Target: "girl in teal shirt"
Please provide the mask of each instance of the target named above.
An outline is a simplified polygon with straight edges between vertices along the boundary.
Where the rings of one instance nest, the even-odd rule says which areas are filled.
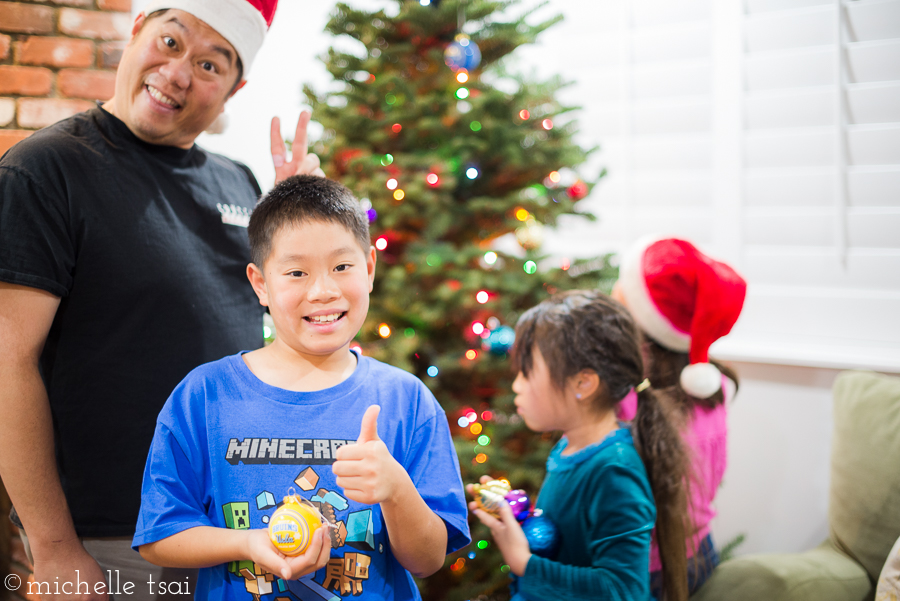
[[[511,572],[517,576],[515,599],[534,600],[650,600],[648,571],[651,537],[655,525],[663,564],[664,589],[667,601],[687,600],[685,545],[686,523],[684,480],[686,457],[680,438],[664,407],[644,377],[639,331],[622,305],[597,291],[571,291],[557,294],[525,313],[517,323],[513,362],[518,375],[513,384],[517,411],[529,429],[537,432],[562,431],[563,435],[547,460],[547,474],[535,506],[559,528],[561,542],[557,556],[548,559],[531,554],[525,534],[506,504],[502,504],[499,520],[471,505],[478,518],[488,526]],[[638,409],[631,429],[616,420],[616,404],[631,395],[637,395]]]

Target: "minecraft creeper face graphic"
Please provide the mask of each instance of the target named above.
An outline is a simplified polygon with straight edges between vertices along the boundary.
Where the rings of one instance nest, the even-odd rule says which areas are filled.
[[[222,507],[227,528],[232,529],[250,529],[249,516],[249,502],[233,502],[223,505]],[[254,565],[252,561],[233,561],[228,563],[228,571],[240,576],[242,569],[248,569],[252,575]]]
[[[223,512],[227,528],[232,529],[250,529],[249,516],[249,502],[233,502],[223,505]]]

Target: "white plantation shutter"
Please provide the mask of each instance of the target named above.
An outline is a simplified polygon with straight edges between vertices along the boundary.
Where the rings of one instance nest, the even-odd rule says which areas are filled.
[[[741,267],[752,284],[745,315],[731,340],[723,341],[718,350],[744,357],[839,367],[856,366],[900,370],[900,99],[900,0],[747,0],[743,17],[744,42],[742,238]]]
[[[622,249],[644,233],[685,235],[711,254],[733,262],[751,282],[744,313],[732,335],[712,349],[723,358],[817,366],[862,367],[900,371],[900,0],[569,0],[550,5],[566,17],[525,60],[542,64],[541,75],[558,73],[576,82],[562,98],[580,107],[581,144],[602,147],[586,170],[608,168],[609,174],[584,205],[602,218],[592,225],[565,219],[544,248],[558,256],[587,256]]]
[[[663,228],[708,243],[712,224],[710,215],[712,151],[711,126],[711,5],[710,0],[654,1],[603,0],[552,2],[544,13],[563,12],[565,22],[545,32],[536,48],[523,48],[519,65],[539,65],[541,76],[561,75],[576,84],[563,90],[559,97],[566,103],[584,108],[577,116],[582,130],[578,140],[585,147],[601,146],[584,171],[594,175],[604,166],[610,173],[583,206],[602,217],[597,224],[562,218],[557,236],[549,236],[544,249],[558,256],[583,256],[618,250],[642,231]]]

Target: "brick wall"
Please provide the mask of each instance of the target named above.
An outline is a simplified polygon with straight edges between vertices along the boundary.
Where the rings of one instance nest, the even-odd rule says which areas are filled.
[[[87,0],[13,1],[0,0],[0,154],[35,130],[92,107],[95,100],[106,100],[113,95],[115,72],[125,42],[131,30],[131,0]]]
[[[17,528],[10,522],[8,522],[8,529],[10,537],[8,542],[9,550],[9,568],[7,572],[3,572],[3,574],[14,574],[19,577],[20,587],[14,592],[9,592],[9,601],[40,601],[40,596],[34,593],[29,594],[29,583],[33,581],[33,568],[26,555],[24,544],[19,536]]]
[[[27,595],[28,587],[27,583],[32,577],[33,568],[27,558],[23,543],[19,536],[17,528],[7,519],[10,509],[10,500],[0,479],[0,578],[4,579],[4,586],[0,586],[0,600],[19,601],[40,601],[40,597],[34,594]],[[11,575],[17,575],[22,586],[15,592],[8,592],[5,579]]]
[[[5,517],[9,514],[10,503],[2,482],[0,480],[0,578],[6,579],[8,575],[17,575],[23,585],[15,592],[8,591],[6,586],[0,587],[0,600],[19,601],[23,599],[30,601],[41,601],[37,595],[27,595],[28,587],[27,583],[32,576],[32,567],[26,556],[24,545],[18,534],[17,528]]]

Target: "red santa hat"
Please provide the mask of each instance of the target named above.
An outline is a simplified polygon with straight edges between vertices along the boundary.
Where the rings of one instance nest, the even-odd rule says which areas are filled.
[[[142,12],[148,15],[153,12],[166,9],[176,9],[184,11],[203,21],[219,33],[234,47],[242,62],[244,74],[248,73],[255,57],[273,20],[278,0],[151,0]]]
[[[713,342],[729,333],[740,315],[746,293],[746,281],[729,266],[708,257],[687,241],[673,238],[645,238],[640,240],[624,255],[620,268],[619,286],[631,313],[642,330],[654,340],[670,350],[688,353],[690,364],[681,372],[680,381],[683,390],[697,398],[709,398],[721,388],[721,373],[709,361],[709,349]]]

